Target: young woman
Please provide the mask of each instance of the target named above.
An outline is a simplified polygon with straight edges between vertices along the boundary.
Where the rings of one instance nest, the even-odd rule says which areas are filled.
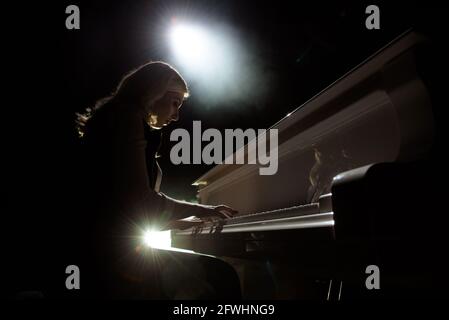
[[[84,194],[83,225],[90,224],[89,240],[94,246],[87,261],[97,260],[100,273],[104,273],[105,268],[121,275],[131,281],[148,274],[148,270],[132,270],[130,264],[140,264],[136,262],[130,262],[128,258],[135,255],[144,228],[151,227],[162,229],[185,228],[191,224],[178,220],[191,216],[202,218],[214,216],[225,218],[233,217],[236,211],[224,205],[215,206],[189,203],[172,199],[159,191],[161,172],[156,160],[156,156],[161,137],[160,129],[179,119],[179,109],[189,93],[186,83],[179,73],[171,66],[162,62],[150,62],[129,73],[122,79],[114,93],[110,96],[101,100],[92,108],[87,109],[85,114],[78,114],[77,127],[84,146],[84,184],[81,188]],[[141,278],[137,283],[143,283]]]

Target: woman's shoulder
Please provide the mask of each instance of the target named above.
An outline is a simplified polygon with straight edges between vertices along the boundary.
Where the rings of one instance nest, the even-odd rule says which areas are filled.
[[[131,124],[134,126],[142,121],[142,117],[135,108],[133,108],[123,103],[112,103],[112,102],[103,106],[96,111],[90,120],[89,123],[90,126],[96,129],[108,130],[113,130],[127,124]]]
[[[142,116],[133,110],[125,108],[128,106],[110,105],[102,108],[104,110],[98,110],[98,113],[93,116],[86,130],[86,140],[88,140],[91,145],[97,146],[102,149],[110,147],[116,148],[117,146],[122,145],[120,148],[129,148],[137,144],[139,146],[148,140],[145,133],[145,123]]]

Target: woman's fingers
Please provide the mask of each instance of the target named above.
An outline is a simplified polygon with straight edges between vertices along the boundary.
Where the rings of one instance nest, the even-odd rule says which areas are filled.
[[[198,217],[199,217],[204,221],[209,217],[215,217],[224,218],[226,219],[231,218],[239,212],[227,206],[223,205],[214,206],[210,205],[202,205],[201,207],[201,211],[199,212]]]
[[[197,226],[201,225],[204,223],[201,221],[189,221],[177,220],[173,220],[175,221],[170,221],[166,227],[162,230],[168,230],[177,229],[182,230]]]
[[[222,214],[225,218],[231,218],[238,213],[238,211],[231,208],[225,205],[220,205],[215,208],[215,210],[216,210]]]

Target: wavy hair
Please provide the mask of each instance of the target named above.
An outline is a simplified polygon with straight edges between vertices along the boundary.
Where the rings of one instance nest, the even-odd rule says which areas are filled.
[[[144,104],[152,104],[163,96],[166,92],[170,80],[180,84],[185,90],[185,97],[188,97],[189,91],[186,82],[176,69],[167,63],[160,61],[154,62],[149,62],[127,73],[121,80],[114,91],[111,94],[96,101],[93,107],[87,107],[83,113],[76,113],[76,127],[78,135],[81,139],[86,133],[87,125],[89,121],[95,114],[98,110],[112,103],[118,102],[122,102],[130,107],[140,107]]]

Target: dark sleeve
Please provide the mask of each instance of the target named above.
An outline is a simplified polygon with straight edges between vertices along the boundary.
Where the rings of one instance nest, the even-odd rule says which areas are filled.
[[[154,191],[151,187],[148,175],[146,159],[146,150],[147,142],[145,138],[142,117],[137,111],[129,110],[117,111],[117,116],[114,135],[115,144],[114,149],[114,159],[113,168],[115,192],[121,211],[132,216],[133,219],[145,218],[159,218],[164,215],[167,215],[165,208],[166,201],[164,196]]]
[[[175,219],[180,219],[194,215],[199,212],[202,208],[197,205],[180,201],[170,198],[159,192],[155,192],[151,187],[147,172],[146,153],[147,140],[145,139],[144,124],[142,120],[142,116],[137,112],[126,110],[127,112],[118,112],[118,117],[116,121],[114,160],[114,167],[115,193],[120,207],[120,211],[134,219],[145,221],[153,220],[163,223]]]

